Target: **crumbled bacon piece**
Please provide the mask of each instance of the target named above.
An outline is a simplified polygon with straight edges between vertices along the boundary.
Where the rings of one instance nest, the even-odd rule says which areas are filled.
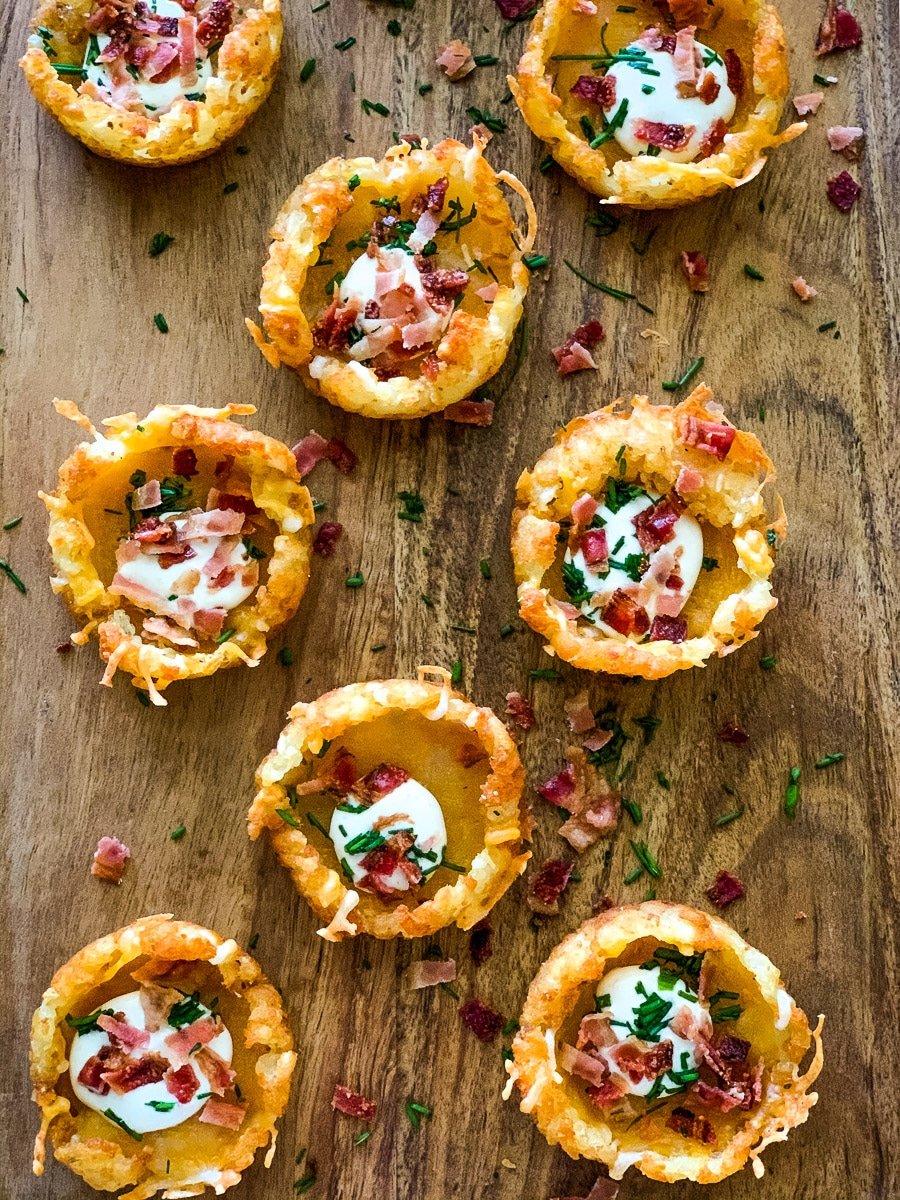
[[[716,1050],[723,1061],[731,1063],[743,1063],[747,1060],[750,1049],[750,1042],[732,1035],[723,1035],[716,1045]]]
[[[481,1042],[492,1042],[500,1031],[504,1023],[504,1019],[502,1015],[480,1001],[473,998],[463,1003],[458,1010],[460,1018],[465,1026],[472,1031]]]
[[[113,1071],[125,1066],[131,1059],[121,1050],[109,1044],[101,1047],[97,1054],[93,1055],[86,1061],[77,1078],[80,1083],[89,1090],[99,1095],[107,1095],[110,1089],[108,1084],[103,1077],[106,1072]]]
[[[358,463],[357,455],[343,442],[337,438],[326,439],[314,431],[313,430],[292,448],[300,476],[308,475],[318,463],[326,460],[332,462],[341,474],[350,475]]]
[[[573,520],[577,526],[587,527],[595,515],[599,506],[598,500],[589,493],[582,493],[572,505],[571,514]]]
[[[568,808],[568,802],[575,791],[574,770],[570,762],[561,771],[537,787],[538,794],[544,799],[555,806]]]
[[[596,1107],[602,1110],[609,1109],[621,1100],[623,1093],[619,1086],[613,1080],[608,1080],[599,1086],[589,1086],[585,1093],[588,1100]]]
[[[235,1073],[226,1061],[207,1045],[194,1052],[193,1059],[206,1078],[212,1091],[222,1096],[235,1081]]]
[[[168,1092],[180,1103],[188,1103],[194,1096],[199,1089],[200,1082],[191,1064],[185,1063],[177,1069],[171,1068],[165,1073],[165,1085]]]
[[[593,915],[599,915],[600,913],[608,911],[616,906],[614,899],[607,894],[596,893],[592,899],[591,904],[591,910]]]
[[[343,532],[343,526],[336,522],[324,522],[317,531],[313,544],[313,551],[323,557],[330,557],[334,554],[336,545]]]
[[[696,89],[697,96],[707,104],[713,103],[717,98],[721,90],[721,86],[719,82],[711,71],[705,71],[701,77]]]
[[[590,763],[584,749],[571,745],[567,751],[569,762],[566,770],[571,786],[570,792],[562,798],[561,805],[569,811],[570,816],[559,829],[560,835],[579,853],[596,843],[599,838],[611,832],[617,824],[620,813],[620,798],[602,773]]]
[[[650,641],[668,641],[678,644],[684,642],[687,636],[687,623],[684,618],[658,615],[653,620],[650,629]]]
[[[161,568],[166,569],[184,562],[196,556],[196,550],[190,544],[184,543],[179,550],[168,553],[169,552],[158,555],[158,561]],[[223,585],[216,582],[216,586],[223,586]]]
[[[349,344],[349,331],[354,325],[359,313],[353,305],[344,306],[339,296],[335,295],[328,307],[312,328],[313,341],[316,346],[332,352],[346,351]]]
[[[493,952],[492,940],[494,935],[488,916],[480,920],[472,929],[469,941],[469,950],[470,956],[476,968],[480,966],[492,956]]]
[[[344,1085],[337,1084],[331,1102],[332,1108],[344,1115],[369,1121],[373,1120],[377,1111],[377,1102],[368,1099]]]
[[[528,731],[535,725],[535,715],[531,704],[520,692],[513,692],[507,693],[505,715],[510,717],[519,728]]]
[[[212,0],[204,11],[197,26],[196,39],[199,44],[206,48],[222,41],[231,28],[233,17],[233,0]]]
[[[421,373],[432,382],[436,380],[440,372],[441,362],[437,355],[433,351],[422,358],[421,367]]]
[[[161,1081],[169,1068],[169,1062],[165,1057],[157,1053],[149,1053],[117,1069],[104,1071],[103,1079],[115,1094],[125,1094],[143,1086]]]
[[[245,515],[256,515],[261,511],[250,496],[220,491],[216,497],[216,509],[224,511],[231,511],[241,513]]]
[[[725,870],[719,870],[713,883],[706,890],[706,895],[715,906],[722,909],[745,896],[745,889],[743,883],[733,874]]]
[[[634,1083],[649,1079],[654,1079],[668,1071],[673,1066],[673,1045],[671,1041],[661,1041],[647,1051],[642,1051],[628,1042],[621,1042],[611,1048],[609,1054],[620,1070]]]
[[[603,1059],[567,1044],[563,1044],[558,1054],[558,1064],[562,1069],[594,1086],[602,1086],[606,1081],[609,1075],[609,1070]]]
[[[717,118],[713,123],[703,138],[700,145],[700,157],[705,158],[709,156],[720,147],[724,140],[728,128],[726,122],[721,118]]]
[[[198,1118],[200,1122],[214,1125],[236,1131],[240,1128],[246,1114],[246,1106],[226,1101],[214,1095],[209,1099],[200,1113]]]
[[[422,288],[431,307],[438,311],[447,310],[451,305],[454,297],[464,291],[469,282],[469,275],[465,270],[436,268],[420,272],[420,276]]]
[[[131,506],[133,510],[140,511],[158,506],[162,501],[160,480],[152,479],[135,489],[131,497]]]
[[[667,1127],[684,1137],[693,1139],[709,1145],[714,1144],[716,1140],[715,1132],[709,1121],[695,1114],[689,1109],[679,1106],[672,1111],[666,1123]]]
[[[467,398],[450,405],[442,411],[444,419],[457,423],[485,427],[489,427],[493,423],[494,402],[490,400],[478,400]]]
[[[632,132],[636,140],[667,150],[675,152],[682,150],[687,145],[695,130],[693,126],[687,126],[679,124],[672,124],[640,118],[635,121]]]
[[[162,1027],[173,1005],[182,999],[182,995],[177,989],[158,985],[149,981],[141,986],[139,996],[143,1014],[145,1027],[149,1032],[156,1032]]]
[[[707,257],[700,251],[681,251],[681,264],[691,292],[707,292],[709,285],[709,269]]]
[[[595,728],[596,720],[590,705],[587,689],[583,689],[564,702],[564,709],[570,729],[574,734],[585,734]]]
[[[641,511],[632,520],[641,549],[648,555],[655,552],[674,538],[676,525],[684,509],[683,501],[673,492]]]
[[[721,460],[726,457],[734,441],[737,430],[731,426],[688,415],[682,422],[681,431],[682,440],[685,445],[699,449]]]
[[[122,1013],[111,1015],[104,1012],[97,1019],[97,1026],[108,1034],[111,1044],[128,1050],[132,1050],[145,1047],[149,1044],[150,1038],[149,1032],[133,1026],[125,1020]]]
[[[342,746],[337,753],[330,769],[330,781],[336,790],[342,793],[346,793],[350,791],[357,779],[356,757]]]
[[[813,298],[818,294],[816,289],[809,284],[802,276],[797,276],[792,281],[792,288],[801,301],[807,302]]]
[[[440,48],[435,62],[443,71],[447,78],[454,82],[463,79],[475,70],[476,66],[471,49],[466,43],[459,39],[454,39]]]
[[[745,74],[742,61],[734,49],[729,48],[724,52],[723,59],[725,64],[728,88],[739,98],[742,94],[745,86]]]
[[[512,21],[516,21],[520,20],[528,14],[536,7],[535,0],[494,0],[501,15],[505,20]]]
[[[595,319],[591,319],[569,334],[563,344],[552,349],[552,353],[557,363],[558,374],[565,376],[582,370],[597,368],[591,352],[605,338],[605,332],[601,323]]]
[[[410,779],[410,774],[403,768],[394,764],[382,763],[371,770],[354,789],[354,794],[358,796],[362,802],[367,804],[385,796]]]
[[[845,170],[827,180],[827,194],[832,203],[842,212],[847,213],[853,208],[861,192],[861,186],[852,176]]]
[[[172,467],[173,473],[184,478],[192,478],[198,474],[196,453],[192,448],[185,446],[180,446],[173,449],[172,460]]]
[[[581,535],[580,546],[586,565],[595,566],[607,561],[609,554],[606,529],[588,529]]]
[[[569,92],[578,98],[597,105],[604,109],[609,109],[614,106],[616,98],[616,77],[611,75],[596,76],[588,75],[580,75]]]
[[[202,1017],[166,1036],[164,1040],[166,1045],[175,1053],[186,1057],[196,1045],[205,1046],[215,1038],[220,1032],[220,1024],[216,1017]]]
[[[839,0],[827,0],[826,9],[816,36],[815,47],[815,56],[822,56],[833,51],[854,48],[860,45],[862,38],[862,32],[858,21],[843,5]]]
[[[534,912],[544,915],[556,915],[559,911],[559,899],[568,886],[574,865],[570,860],[550,859],[544,862],[537,871],[529,877],[527,901],[529,908]]]
[[[831,150],[843,154],[848,161],[855,162],[859,160],[861,153],[860,145],[866,133],[862,127],[834,126],[826,129],[826,136]]]
[[[445,176],[440,178],[430,185],[424,194],[413,199],[411,206],[413,216],[419,218],[425,210],[435,215],[440,214],[444,207],[446,194],[449,187],[449,178]]]
[[[452,982],[456,979],[457,973],[455,960],[451,959],[445,960],[423,959],[414,961],[405,971],[404,978],[407,987],[415,990]]]
[[[605,606],[601,615],[603,622],[623,635],[627,636],[633,633],[643,634],[648,631],[650,624],[649,616],[644,608],[639,605],[623,589],[617,589]]]
[[[795,96],[792,101],[798,116],[815,115],[824,99],[824,93],[820,91]]]
[[[750,737],[749,733],[732,721],[727,721],[721,725],[717,731],[717,736],[721,741],[740,746],[745,746],[749,743]]]
[[[115,883],[120,883],[128,859],[132,856],[129,847],[114,837],[105,836],[100,838],[94,854],[90,870],[92,875],[98,878]]]

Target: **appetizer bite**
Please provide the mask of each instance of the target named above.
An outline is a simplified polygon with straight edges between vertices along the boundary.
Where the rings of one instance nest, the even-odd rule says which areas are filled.
[[[689,1179],[701,1183],[718,1182],[751,1161],[756,1176],[764,1174],[760,1154],[768,1143],[786,1140],[789,1130],[805,1121],[818,1096],[809,1090],[822,1067],[821,1018],[812,1032],[805,1016],[785,990],[777,968],[720,919],[683,905],[652,902],[610,910],[584,924],[558,945],[530,985],[514,1046],[505,1096],[518,1084],[522,1111],[531,1113],[550,1145],[560,1145],[573,1159],[581,1156],[607,1164],[612,1179],[620,1179],[631,1165],[652,1179],[667,1182]],[[799,1067],[812,1043],[815,1051],[805,1074]]]
[[[537,216],[530,196],[520,181],[505,171],[495,172],[482,155],[486,141],[475,131],[471,148],[449,139],[430,149],[426,140],[411,139],[391,148],[380,163],[370,158],[332,159],[305,178],[286,202],[275,224],[260,297],[264,333],[248,319],[246,326],[269,363],[296,369],[311,389],[348,411],[381,418],[414,418],[441,410],[471,394],[501,368],[520,317],[530,275],[521,258],[533,246]],[[500,184],[505,184],[521,198],[527,215],[527,232],[518,230]]]
[[[517,750],[506,728],[490,709],[478,708],[451,689],[448,671],[420,667],[418,680],[388,680],[349,685],[292,708],[288,725],[257,773],[258,791],[248,815],[249,834],[255,840],[265,829],[300,893],[328,924],[317,932],[331,942],[365,932],[379,938],[426,936],[452,923],[466,930],[486,915],[524,868],[531,852],[521,849],[532,825],[522,797],[524,776]]]
[[[512,551],[521,617],[548,641],[545,651],[583,669],[655,679],[705,662],[713,653],[723,656],[757,636],[757,625],[776,603],[769,580],[777,550],[787,533],[781,498],[774,492],[775,469],[755,436],[726,422],[708,387],[700,385],[678,406],[653,405],[640,395],[576,419],[557,434],[556,444],[519,478],[512,522]]]
[[[57,971],[32,1020],[30,1056],[33,1096],[43,1116],[34,1152],[34,1174],[43,1174],[48,1134],[55,1156],[96,1190],[115,1191],[129,1186],[128,1200],[196,1196],[211,1188],[217,1196],[236,1184],[259,1148],[268,1145],[266,1167],[274,1155],[277,1121],[286,1107],[296,1055],[278,992],[264,977],[257,963],[231,940],[194,924],[159,914],[139,920],[88,945]]]
[[[510,86],[528,125],[548,145],[555,160],[586,188],[609,202],[644,208],[672,207],[696,201],[751,180],[765,166],[764,152],[795,138],[807,128],[803,121],[777,132],[789,84],[787,46],[778,13],[766,0],[643,0],[625,7],[608,0],[545,0],[535,17],[526,47]]]
[[[302,485],[293,453],[273,438],[235,426],[231,417],[256,412],[252,405],[230,405],[221,409],[161,405],[140,421],[133,413],[103,421],[108,432],[100,433],[74,404],[56,402],[56,409],[85,428],[95,440],[81,443],[60,468],[57,491],[40,495],[50,512],[49,539],[55,570],[50,583],[85,624],[70,640],[80,646],[96,630],[106,668],[101,683],[110,686],[117,669],[130,671],[134,686],[147,692],[153,704],[166,705],[161,693],[173,680],[197,678],[238,663],[255,666],[265,652],[268,635],[295,614],[308,580],[314,514],[308,490]]]
[[[260,7],[240,8],[231,0],[42,0],[32,20],[28,48],[20,63],[36,100],[71,134],[97,154],[137,165],[158,166],[189,162],[206,155],[237,133],[261,105],[272,87],[280,55],[282,21],[279,0],[262,0]]]

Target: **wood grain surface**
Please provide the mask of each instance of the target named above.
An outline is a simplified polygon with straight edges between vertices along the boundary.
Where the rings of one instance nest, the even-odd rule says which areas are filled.
[[[624,215],[619,232],[599,240],[584,222],[594,206],[564,175],[537,171],[543,152],[503,93],[525,31],[506,31],[490,0],[419,0],[413,9],[340,0],[314,15],[307,0],[287,4],[284,62],[273,96],[238,143],[194,167],[145,173],[93,158],[34,104],[14,63],[26,36],[27,0],[3,9],[3,129],[3,519],[25,516],[0,545],[29,588],[25,596],[1,579],[4,831],[0,1193],[4,1200],[84,1200],[90,1190],[55,1162],[40,1181],[29,1174],[36,1112],[28,1097],[27,1032],[30,1015],[55,968],[89,940],[143,914],[167,910],[257,945],[263,968],[284,993],[300,1057],[272,1171],[255,1164],[240,1187],[245,1200],[290,1198],[303,1146],[319,1177],[309,1196],[345,1200],[541,1199],[586,1192],[597,1170],[548,1148],[528,1117],[501,1099],[500,1043],[484,1047],[462,1028],[450,994],[403,992],[400,974],[425,948],[417,943],[329,945],[266,844],[250,844],[243,829],[256,764],[274,743],[290,703],[349,681],[412,673],[418,663],[463,661],[466,692],[501,711],[510,689],[530,694],[540,722],[521,746],[531,786],[560,764],[565,740],[562,700],[588,683],[593,703],[614,705],[627,731],[628,794],[644,807],[643,835],[663,866],[658,897],[706,906],[704,890],[720,867],[738,872],[748,896],[728,913],[738,930],[774,959],[804,1009],[826,1013],[826,1064],[810,1123],[767,1153],[764,1183],[746,1173],[717,1186],[717,1200],[895,1200],[900,1195],[898,989],[897,369],[897,18],[892,6],[855,0],[865,31],[864,49],[825,60],[839,78],[807,133],[738,193],[670,214]],[[464,137],[470,104],[504,115],[509,127],[488,149],[493,163],[516,171],[532,188],[541,219],[537,249],[552,258],[527,298],[529,351],[516,378],[499,377],[496,422],[486,431],[431,421],[379,425],[347,416],[305,393],[296,377],[269,368],[247,338],[241,318],[254,312],[269,223],[297,180],[327,157],[349,151],[381,155],[395,130]],[[310,428],[344,437],[361,459],[352,478],[318,467],[311,488],[347,530],[334,559],[318,561],[300,612],[260,667],[170,689],[168,709],[144,709],[125,680],[100,690],[97,647],[56,655],[74,624],[50,589],[45,515],[35,493],[50,484],[79,432],[52,412],[52,396],[75,400],[95,419],[161,402],[254,402],[258,427],[291,443]],[[507,536],[514,483],[564,421],[619,394],[646,391],[652,397],[696,355],[730,418],[760,434],[777,463],[792,530],[775,575],[780,604],[755,643],[728,658],[655,685],[588,677],[564,667],[559,683],[528,680],[547,660],[530,630],[498,635],[516,613]],[[445,930],[437,942],[462,965],[458,989],[515,1017],[534,971],[555,943],[588,916],[594,892],[640,900],[648,880],[626,887],[632,829],[626,816],[616,837],[584,855],[560,916],[532,929],[521,880],[494,911],[495,955],[475,973],[464,934]],[[825,199],[825,179],[846,164],[826,147],[826,124],[866,125],[862,202],[846,217]],[[608,329],[596,372],[559,380],[549,349],[592,314]],[[795,92],[811,91],[818,3],[783,0]],[[502,62],[451,86],[432,64],[437,47],[456,34]],[[371,1139],[354,1148],[358,1123],[331,1113],[330,1095],[339,1080],[380,1101]],[[103,833],[124,838],[135,854],[119,889],[89,877],[90,854]],[[682,248],[708,252],[713,283],[707,296],[690,295],[676,262]],[[565,256],[594,277],[635,292],[656,314],[592,293],[562,265]],[[561,852],[557,816],[537,802],[536,860]],[[400,489],[420,489],[428,508],[421,526],[396,520]],[[801,807],[792,823],[781,811],[787,771],[803,767]],[[732,719],[751,733],[747,749],[721,743],[714,730]],[[622,1197],[661,1198],[666,1187],[629,1175]],[[402,1112],[410,1096],[435,1110],[416,1132]],[[789,287],[801,272],[821,296],[802,306]],[[159,230],[176,239],[160,258],[148,257],[148,239]],[[650,744],[632,718],[649,714],[662,721]],[[713,820],[740,802],[746,815],[717,831]],[[362,114],[362,97],[387,105],[390,118]],[[817,772],[814,761],[838,750],[845,762]],[[359,567],[367,583],[351,592],[343,580]],[[290,670],[275,659],[281,643],[295,651]],[[309,56],[318,66],[305,84],[298,73]],[[701,1189],[682,1183],[670,1194],[695,1197]],[[835,319],[841,338],[816,328]],[[638,336],[652,325],[667,341]],[[162,310],[170,333],[153,328]]]

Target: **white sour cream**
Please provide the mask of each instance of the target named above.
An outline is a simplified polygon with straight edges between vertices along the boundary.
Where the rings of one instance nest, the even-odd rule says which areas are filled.
[[[446,848],[447,834],[442,810],[433,793],[411,778],[360,812],[350,812],[341,807],[334,808],[329,833],[338,859],[346,862],[351,869],[354,882],[359,882],[368,872],[361,864],[369,850],[350,851],[347,847],[360,835],[377,830],[386,840],[395,832],[410,831],[416,840],[408,856],[426,874],[440,865]],[[411,882],[398,867],[385,881],[394,890],[408,890]],[[359,807],[359,802],[351,791],[344,802],[345,806]]]
[[[78,1082],[78,1076],[88,1060],[110,1042],[109,1035],[101,1029],[75,1035],[70,1052],[70,1082],[76,1098],[86,1106],[101,1113],[108,1109],[136,1133],[148,1133],[177,1126],[201,1110],[209,1097],[209,1082],[195,1059],[190,1056],[178,1056],[165,1042],[165,1038],[178,1031],[166,1022],[159,1030],[150,1033],[148,1046],[128,1052],[134,1059],[155,1052],[169,1059],[175,1069],[189,1061],[201,1084],[191,1100],[181,1104],[168,1090],[164,1080],[139,1087],[120,1095],[111,1090],[102,1097]],[[139,989],[104,1003],[101,1008],[124,1014],[124,1019],[129,1025],[142,1030],[146,1028]],[[231,1063],[233,1048],[231,1034],[223,1025],[221,1031],[207,1045],[227,1063]],[[210,1009],[199,1003],[203,1018],[212,1015]],[[153,1104],[162,1105],[163,1111],[154,1108]]]
[[[694,160],[701,151],[701,144],[718,119],[728,122],[734,115],[737,98],[728,86],[726,68],[722,58],[697,40],[695,44],[707,66],[700,69],[711,72],[720,86],[718,94],[709,105],[699,96],[681,96],[678,91],[673,55],[665,50],[648,50],[635,41],[627,49],[633,51],[644,51],[650,70],[659,71],[658,75],[644,72],[625,62],[615,62],[606,73],[616,79],[616,99],[612,109],[605,113],[610,120],[625,99],[628,103],[627,114],[621,126],[614,131],[614,138],[629,155],[636,156],[646,152],[649,144],[635,136],[635,126],[638,119],[694,127],[694,131],[684,148],[678,151],[660,149],[659,157],[668,161],[684,163]]]
[[[661,983],[661,972],[659,967],[644,969],[638,965],[612,969],[597,986],[597,996],[609,996],[609,1001],[600,1011],[611,1018],[612,1028],[622,1042],[628,1042],[644,1052],[658,1043],[641,1041],[628,1031],[634,1024],[636,1012],[649,997],[658,996],[672,1005],[657,1041],[671,1043],[673,1048],[673,1071],[697,1071],[700,1059],[695,1043],[671,1030],[671,1022],[684,1010],[688,1010],[700,1028],[709,1026],[710,1020],[706,1006],[698,999],[685,999],[686,994],[694,995],[682,980],[677,979],[673,986]],[[606,1061],[613,1079],[628,1094],[643,1096],[650,1092],[656,1081],[650,1078],[635,1082],[618,1067],[614,1059],[605,1051],[600,1051]],[[665,1090],[676,1090],[675,1082],[667,1083],[669,1077],[667,1073],[662,1080]]]
[[[605,505],[598,508],[596,517],[602,520],[606,534],[610,565],[609,573],[604,576],[598,570],[603,564],[588,565],[580,548],[574,555],[567,549],[564,559],[580,571],[591,594],[579,607],[599,629],[615,634],[600,618],[600,612],[616,590],[624,590],[647,612],[651,622],[657,614],[662,596],[667,615],[674,616],[684,607],[696,582],[703,560],[703,536],[701,527],[693,516],[684,512],[673,527],[673,538],[648,556],[649,567],[638,581],[622,567],[629,555],[643,555],[634,524],[634,518],[661,498],[651,493],[631,499],[614,513]],[[667,581],[673,574],[682,581],[680,589],[667,587]]]
[[[212,65],[208,57],[206,48],[197,43],[196,48],[197,79],[188,86],[183,86],[179,72],[165,82],[154,83],[141,77],[134,80],[137,93],[149,115],[159,115],[168,110],[179,96],[202,94],[206,84],[213,74]],[[101,62],[90,62],[92,44],[89,40],[84,62],[87,79],[103,90],[111,93],[114,88],[107,65]],[[151,1],[151,7],[157,16],[179,18],[189,14],[174,0],[156,0],[155,4]],[[101,52],[110,42],[109,36],[100,34],[95,38]],[[174,39],[152,38],[154,42]]]
[[[396,335],[393,331],[396,325],[422,325],[420,346],[432,344],[446,331],[452,316],[452,306],[445,312],[438,312],[429,304],[423,288],[421,274],[413,256],[399,247],[389,249],[380,248],[376,257],[364,252],[354,261],[340,285],[339,295],[343,306],[353,304],[361,312],[354,325],[365,336],[350,346],[347,352],[351,359],[364,362],[386,348],[387,341],[396,340]],[[392,290],[405,286],[413,290],[408,302],[415,308],[416,318],[410,323],[406,317],[399,321],[392,320],[391,298],[378,298],[376,294],[376,277],[386,272],[397,273]],[[366,305],[373,300],[385,309],[385,315],[368,319],[363,315]]]

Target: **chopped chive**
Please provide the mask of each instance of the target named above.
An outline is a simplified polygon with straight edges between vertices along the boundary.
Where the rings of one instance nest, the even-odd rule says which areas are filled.
[[[345,587],[352,589],[357,589],[363,587],[365,580],[361,571],[357,569],[357,572],[350,576],[345,581]]]
[[[750,278],[757,281],[764,281],[765,277],[757,268],[749,264],[744,264],[743,269],[745,275]]]
[[[823,757],[815,763],[815,769],[819,770],[827,768],[840,762],[845,758],[845,752],[834,752]]]
[[[371,1130],[364,1130],[353,1138],[353,1145],[358,1146],[364,1144],[371,1136]]]
[[[330,6],[331,0],[320,0],[319,3],[311,7],[311,12],[315,14],[321,11]]]
[[[293,813],[286,809],[275,809],[276,815],[278,815],[286,824],[295,829],[300,829],[299,823]]]
[[[515,626],[511,623],[506,623],[500,627],[499,633],[501,638],[504,639],[512,635],[515,631]]]
[[[452,631],[464,633],[471,635],[477,635],[477,627],[471,626],[454,624],[450,626]]]
[[[653,879],[658,879],[662,878],[662,871],[657,861],[644,842],[638,842],[631,839],[630,844],[635,855],[641,865]]]
[[[694,360],[679,379],[661,382],[663,390],[673,392],[679,390],[687,385],[696,375],[704,365],[705,359],[701,356]]]
[[[475,55],[473,60],[478,67],[486,67],[495,65],[499,62],[499,58],[497,56],[490,54],[482,54],[478,55]]]
[[[553,681],[560,680],[562,677],[559,671],[554,668],[538,668],[529,670],[529,678],[538,680]]]
[[[492,115],[488,110],[481,110],[473,106],[469,106],[465,111],[474,124],[482,124],[493,133],[503,133],[507,128],[507,122],[501,117]]]
[[[396,19],[392,19],[387,24],[386,28],[388,33],[392,36],[396,37],[400,35],[402,31],[402,28],[400,24]]]
[[[315,57],[311,57],[306,60],[301,69],[299,75],[300,82],[305,83],[311,76],[315,72],[317,61]]]
[[[223,187],[223,194],[227,195],[232,194],[238,189],[239,183],[235,181],[230,182]]]
[[[348,37],[334,44],[334,48],[339,51],[343,52],[355,45],[357,40],[354,36],[348,36]]]
[[[617,5],[616,11],[620,13],[633,13],[637,11],[636,6],[628,5]]]
[[[461,660],[455,660],[451,666],[451,684],[455,686],[461,682],[463,671],[463,665]]]
[[[813,81],[820,86],[824,87],[828,87],[832,86],[838,82],[838,78],[833,76],[825,76],[818,73],[813,73]]]
[[[367,99],[363,98],[361,102],[361,106],[364,113],[368,115],[375,113],[383,117],[390,116],[390,110],[384,105],[379,102],[373,102]]]
[[[370,646],[370,653],[380,653],[386,649],[386,643],[378,643]]]
[[[644,873],[643,867],[638,866],[624,877],[624,883],[628,885],[632,884],[638,880]]]
[[[166,334],[169,332],[169,327],[164,315],[161,312],[154,315],[153,320],[154,323],[159,332]]]
[[[832,320],[822,324],[817,327],[817,332],[822,333],[831,331],[837,327],[837,320]]]
[[[633,293],[613,287],[591,278],[584,274],[568,260],[564,259],[564,264],[579,278],[589,286],[605,294],[624,301],[633,300],[644,311],[653,314],[654,310],[642,303]]]
[[[157,257],[163,253],[174,241],[174,237],[164,232],[156,232],[149,241],[148,253],[150,257]]]
[[[229,628],[222,631],[214,640],[219,644],[223,644],[231,639],[237,632],[235,628]]]
[[[354,174],[348,179],[347,184],[348,188],[351,192],[360,186],[361,181],[358,174]]]
[[[30,303],[29,298],[22,288],[17,286],[15,290],[24,304]]]
[[[27,593],[27,587],[20,577],[16,573],[6,559],[0,559],[0,571],[7,576],[13,584],[23,595]]]
[[[467,868],[454,863],[444,858],[441,861],[440,866],[451,870],[456,873],[463,874],[467,874]]]
[[[328,831],[315,815],[313,812],[306,812],[306,818],[309,823],[326,837],[330,839],[330,835]]]
[[[548,153],[541,160],[539,164],[539,170],[541,174],[546,174],[554,167],[555,163],[552,154]]]
[[[83,79],[86,78],[86,73],[82,66],[71,64],[58,64],[54,63],[53,67],[56,72],[61,75],[69,75],[78,76]]]
[[[293,652],[291,648],[287,646],[283,646],[279,651],[277,657],[279,664],[285,667],[289,667],[293,664],[294,658]]]
[[[187,831],[186,826],[182,823],[170,831],[169,836],[172,841],[177,842],[183,839]]]
[[[317,1176],[313,1173],[309,1173],[293,1183],[293,1188],[298,1195],[303,1194],[312,1188],[317,1181]]]
[[[549,257],[545,255],[539,255],[524,255],[522,260],[529,271],[534,271],[542,269],[548,265],[550,261]]]
[[[2,527],[4,531],[8,531],[14,529],[22,522],[23,518],[22,516],[17,516],[19,517],[12,518],[4,523]]]
[[[714,827],[719,828],[726,826],[742,816],[745,811],[744,806],[741,805],[736,808],[725,813],[716,818],[713,823]]]
[[[427,593],[422,593],[420,597],[423,603],[429,608],[434,608],[434,602],[432,598]]]
[[[409,1098],[404,1106],[405,1113],[413,1128],[417,1130],[420,1128],[422,1117],[429,1119],[433,1116],[433,1110],[429,1107],[413,1100]]]
[[[643,730],[644,736],[644,743],[648,745],[652,742],[656,732],[662,723],[662,719],[651,714],[647,714],[633,719],[635,724],[639,726]]]
[[[103,1110],[103,1115],[126,1132],[131,1138],[138,1142],[142,1141],[142,1135],[134,1130],[110,1108]]]
[[[775,655],[767,655],[761,657],[759,660],[759,665],[762,670],[769,671],[774,670],[777,665],[777,659]]]
[[[433,84],[429,82],[425,82],[418,85],[418,92],[420,96],[424,96],[433,90]]]
[[[790,769],[784,800],[784,809],[785,815],[792,818],[795,816],[799,801],[799,783],[801,771],[800,767],[795,766]]]
[[[702,559],[702,569],[707,572],[710,572],[718,568],[719,564],[717,558],[704,556]]]
[[[492,577],[492,573],[490,561],[485,558],[479,561],[479,570],[482,577],[486,580],[490,580]]]
[[[758,414],[759,420],[763,423],[765,423],[766,417],[766,406],[762,403],[758,405]]]
[[[623,807],[628,813],[635,825],[640,825],[642,821],[642,810],[640,805],[632,799],[627,799],[623,798],[621,802]]]
[[[151,1108],[155,1111],[164,1113],[172,1111],[175,1106],[175,1101],[152,1100],[146,1103],[146,1106]]]

